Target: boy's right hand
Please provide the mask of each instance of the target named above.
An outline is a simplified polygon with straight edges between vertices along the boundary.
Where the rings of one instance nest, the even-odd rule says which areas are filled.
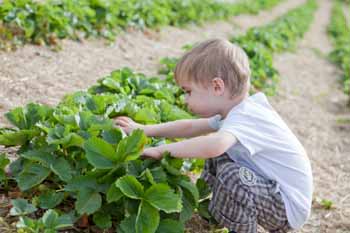
[[[138,129],[143,129],[144,125],[134,122],[131,118],[123,116],[119,117],[118,117],[115,119],[114,120],[119,127],[122,128],[122,129],[125,133],[130,134],[133,130]]]

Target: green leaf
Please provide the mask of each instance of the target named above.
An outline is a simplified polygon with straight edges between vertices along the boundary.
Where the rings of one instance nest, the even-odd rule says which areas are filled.
[[[148,168],[140,175],[143,176],[147,179],[149,183],[153,185],[153,184],[157,184],[156,183],[150,170]]]
[[[133,160],[137,159],[140,155],[143,149],[143,148],[147,141],[147,137],[145,135],[142,130],[138,129],[133,131],[131,135],[121,140],[118,145],[117,150],[117,155],[118,161],[122,162],[125,161]]]
[[[183,223],[176,221],[172,219],[163,219],[165,220],[161,220],[158,228],[156,232],[157,233],[183,233],[185,230]]]
[[[320,203],[322,206],[324,208],[328,210],[332,208],[333,204],[334,203],[330,200],[324,199],[322,199]]]
[[[127,218],[126,218],[122,221],[118,227],[117,233],[136,233],[136,228],[135,230],[136,222],[136,215],[132,215]]]
[[[36,130],[21,130],[19,131],[9,131],[1,132],[0,137],[0,145],[9,146],[23,145],[25,144],[38,134],[38,131]]]
[[[123,194],[130,198],[135,199],[140,199],[143,197],[144,193],[144,188],[140,182],[134,177],[129,175],[126,175],[126,176],[119,178],[116,182],[116,186],[120,189]]]
[[[75,208],[80,215],[86,214],[89,215],[95,212],[101,207],[102,201],[101,195],[97,192],[91,190],[85,189],[83,189],[78,193],[77,200],[75,203]]]
[[[108,78],[103,79],[102,84],[107,87],[118,92],[120,91],[121,86],[120,82],[117,81],[112,78],[106,77]]]
[[[11,200],[11,203],[13,206],[10,211],[10,215],[13,216],[20,216],[29,214],[35,212],[37,209],[31,204],[29,204],[27,200],[23,199],[14,199],[16,200]]]
[[[57,212],[51,209],[46,211],[42,218],[42,221],[45,227],[46,228],[51,229],[55,229],[56,224],[59,216]]]
[[[128,161],[127,164],[127,174],[137,177],[142,173],[144,169],[143,162],[140,160],[131,160],[133,161]]]
[[[160,118],[158,113],[152,109],[148,108],[143,108],[138,111],[137,112],[133,118],[136,122],[139,122],[143,124],[154,124],[159,122],[160,121],[159,117]]]
[[[100,228],[103,229],[107,229],[112,227],[111,215],[101,212],[96,212],[93,216],[93,220],[96,225]]]
[[[157,229],[159,224],[160,218],[159,211],[151,205],[146,201],[141,201],[138,212],[136,220],[136,233],[152,233],[156,232]]]
[[[87,99],[86,104],[87,108],[95,114],[103,114],[107,104],[103,96],[94,95],[88,98]]]
[[[181,119],[190,119],[194,117],[187,112],[181,109],[175,105],[172,105],[168,103],[163,101],[160,106],[161,110],[161,118],[162,122],[173,121]]]
[[[52,113],[52,109],[46,106],[33,103],[30,103],[25,107],[26,121],[28,129],[34,126],[37,122],[42,121],[48,118]]]
[[[18,184],[21,190],[24,191],[29,189],[41,183],[48,177],[50,173],[50,169],[47,168],[35,163],[29,163],[25,166],[24,170],[20,173],[18,178],[17,179]]]
[[[164,184],[156,184],[154,185],[153,185],[145,192],[144,199],[148,201],[150,204],[158,209],[165,211],[167,213],[180,212],[182,208],[180,195],[176,194],[168,185]]]
[[[166,183],[167,181],[167,177],[166,173],[162,167],[156,167],[149,170],[151,171],[154,181],[157,183]]]
[[[70,227],[73,226],[74,221],[73,220],[72,216],[68,214],[65,214],[61,216],[60,215],[57,221],[57,223],[55,229],[58,230],[62,228]]]
[[[50,165],[51,170],[57,175],[58,175],[61,180],[67,182],[73,177],[74,173],[74,172],[70,164],[67,160],[62,157],[61,157],[57,159],[56,159],[54,163]]]
[[[84,140],[82,137],[75,133],[69,133],[66,135],[55,139],[53,135],[49,135],[47,140],[49,144],[60,145],[62,145],[63,148],[74,147],[72,146],[82,147]],[[51,132],[52,131],[48,132],[51,133]]]
[[[54,208],[62,202],[64,198],[64,193],[62,192],[56,192],[52,190],[49,191],[44,193],[39,196],[39,204],[40,208],[46,209],[50,209]]]
[[[196,207],[199,200],[199,193],[196,186],[192,183],[189,181],[181,180],[178,184],[181,186],[184,192],[184,196],[185,195],[189,197],[191,201],[193,206]]]
[[[51,210],[51,209],[46,211],[42,218],[42,221],[46,229],[49,229],[53,231],[51,232],[58,232],[55,230],[58,230],[64,228],[73,226],[73,222],[72,219],[69,215],[65,215],[59,216],[59,215],[55,210]]]
[[[182,196],[182,203],[183,207],[180,214],[179,219],[180,221],[184,223],[186,222],[192,217],[195,207],[197,204],[195,206],[189,197],[183,193]]]
[[[5,169],[5,168],[10,162],[10,161],[7,157],[5,153],[1,153],[0,156],[0,169]]]
[[[0,153],[0,182],[6,179],[5,168],[10,162],[11,161],[7,158],[6,154],[2,153],[1,155]]]
[[[52,112],[52,110],[48,107],[39,105],[37,104],[31,103],[26,106],[27,107],[21,108],[23,107],[16,108],[5,114],[6,117],[9,121],[20,129],[29,129],[33,127],[36,123],[47,118]]]
[[[124,196],[124,195],[118,187],[115,186],[117,185],[111,185],[111,186],[108,191],[107,194],[107,202],[109,203],[113,202],[117,202],[120,198]]]
[[[65,184],[64,190],[70,192],[77,192],[82,189],[91,189],[96,190],[100,192],[101,191],[99,186],[100,186],[97,182],[96,178],[92,175],[87,175],[83,176],[78,176],[74,177],[69,181],[68,181],[66,186]]]
[[[207,199],[206,200],[199,203],[198,210],[198,214],[203,217],[210,220],[211,216],[208,209],[210,201],[211,200]]]
[[[97,168],[102,169],[110,169],[114,167],[115,166],[114,161],[116,161],[115,152],[113,146],[105,141],[99,138],[93,137],[95,138],[91,138],[85,142],[83,148],[85,149],[86,153],[86,157],[90,164]]]
[[[202,178],[198,178],[196,182],[196,186],[199,192],[199,199],[203,199],[208,198],[208,197],[211,193],[210,187],[208,185]]]
[[[119,128],[114,128],[116,129],[113,129],[105,131],[102,132],[102,136],[104,140],[111,144],[118,144],[123,137],[123,134]]]
[[[112,120],[108,119],[105,118],[101,116],[95,115],[89,111],[85,111],[83,112],[79,112],[78,116],[77,114],[76,117],[77,121],[79,122],[79,126],[81,130],[85,130],[90,132],[104,130],[108,130],[113,128],[113,124]]]
[[[170,174],[176,176],[180,176],[181,174],[180,169],[182,165],[183,161],[179,159],[175,158],[172,158],[170,155],[170,153],[166,152],[163,157],[161,161],[161,164],[164,169]]]
[[[155,98],[159,99],[163,99],[172,104],[175,102],[175,98],[171,91],[172,90],[166,89],[162,89],[157,91],[154,93]]]
[[[39,162],[40,163],[46,167],[49,168],[51,164],[53,164],[55,160],[53,153],[52,155],[53,150],[52,149],[47,147],[47,148],[34,149],[26,151],[20,154],[20,156],[25,158],[31,161]]]
[[[16,126],[20,129],[28,129],[27,122],[25,115],[24,110],[22,107],[18,107],[18,108],[13,109],[9,112],[5,114],[5,116],[12,124]]]
[[[23,216],[21,216],[20,218],[19,216],[19,221],[16,225],[16,227],[20,229],[21,228],[28,228],[34,231],[39,232],[42,227],[39,221]]]

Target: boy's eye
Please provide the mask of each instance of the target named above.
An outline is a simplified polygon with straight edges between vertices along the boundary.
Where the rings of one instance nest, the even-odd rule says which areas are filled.
[[[184,92],[188,95],[192,94],[190,93],[192,92],[187,90]]]

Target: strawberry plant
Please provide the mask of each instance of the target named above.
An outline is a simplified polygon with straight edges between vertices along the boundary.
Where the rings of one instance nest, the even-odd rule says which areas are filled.
[[[344,92],[350,96],[350,25],[345,16],[343,9],[343,4],[339,1],[335,1],[332,11],[332,15],[330,24],[328,27],[328,32],[335,48],[330,54],[330,58],[332,61],[340,66],[344,73],[342,81],[344,86]]]
[[[56,211],[52,210],[48,210],[43,214],[42,218],[38,219],[39,220],[32,219],[26,216],[36,211],[38,209],[31,204],[29,204],[27,200],[23,199],[19,199],[11,201],[13,206],[10,211],[10,216],[20,216],[19,219],[20,219],[16,226],[19,228],[19,232],[42,232],[53,233],[60,229],[72,226],[72,218],[69,214],[60,216]]]
[[[121,115],[127,115],[145,124],[193,117],[182,108],[183,104],[176,99],[181,93],[177,87],[157,78],[149,78],[125,68],[114,72],[100,80],[86,92],[79,92],[66,96],[57,107],[52,107],[36,104],[15,108],[5,115],[15,128],[0,129],[0,145],[9,146],[19,146],[17,159],[9,165],[10,175],[7,179],[14,180],[20,189],[22,199],[13,200],[14,209],[9,214],[20,217],[17,227],[27,231],[41,231],[54,232],[59,229],[69,227],[78,219],[84,219],[102,229],[118,228],[118,232],[164,232],[164,229],[172,228],[174,232],[183,232],[185,223],[196,209],[205,214],[203,207],[207,201],[207,188],[201,179],[194,185],[188,177],[182,174],[183,161],[166,155],[161,161],[139,158],[144,147],[165,142],[161,139],[147,138],[141,130],[136,130],[127,137],[120,129],[115,127],[110,117]],[[9,162],[1,155],[1,167],[5,167]],[[41,218],[30,218],[33,213]],[[30,205],[27,200],[32,200]]]

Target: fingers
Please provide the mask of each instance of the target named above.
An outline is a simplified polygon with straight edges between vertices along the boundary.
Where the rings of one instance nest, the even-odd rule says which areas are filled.
[[[125,116],[122,116],[118,117],[115,119],[127,122],[132,122],[134,121],[130,118]]]
[[[114,121],[118,127],[119,127],[125,132],[128,134],[130,134],[134,129],[138,128],[139,124],[138,124],[131,119],[131,118],[125,116],[121,116],[116,118],[115,117]]]
[[[122,117],[118,117],[115,119],[114,120],[118,125],[122,126],[126,126],[130,125],[130,123],[134,122],[128,117],[120,116]]]
[[[129,125],[129,123],[124,120],[123,120],[118,119],[114,121],[119,125],[120,126],[121,126],[125,127]]]

